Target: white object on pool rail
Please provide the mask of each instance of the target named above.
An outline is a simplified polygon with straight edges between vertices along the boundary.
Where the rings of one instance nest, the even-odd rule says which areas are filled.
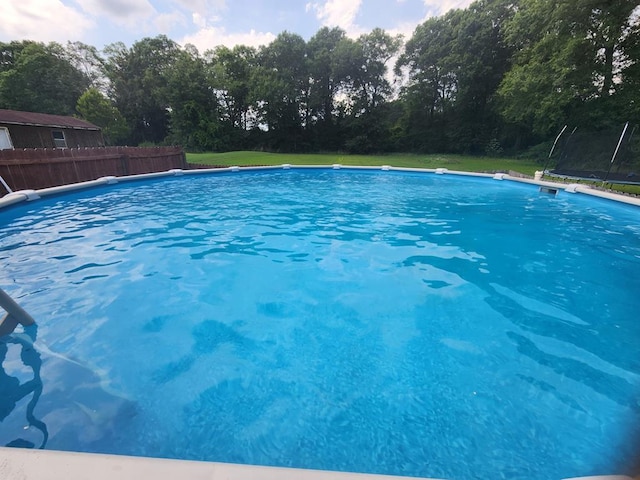
[[[584,187],[584,185],[576,184],[569,184],[565,189],[566,192],[571,193],[578,193],[578,188],[583,187]]]
[[[437,168],[435,171],[436,174],[444,174],[448,172],[448,169],[446,168]]]
[[[15,191],[5,196],[11,198],[15,196],[22,196],[26,197],[26,199],[30,201],[32,200],[36,200],[40,199],[40,197],[36,191],[32,189],[28,189],[24,190]]]
[[[114,176],[105,176],[97,179],[98,181],[102,181],[109,185],[118,183],[118,178]]]

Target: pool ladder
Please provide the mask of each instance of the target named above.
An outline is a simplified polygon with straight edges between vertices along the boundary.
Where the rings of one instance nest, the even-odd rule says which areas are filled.
[[[0,317],[0,337],[12,333],[18,324],[25,326],[33,325],[36,321],[10,297],[5,291],[0,288],[0,307],[7,312],[4,316]]]
[[[10,187],[5,181],[2,177],[1,175],[0,177],[0,184],[6,189],[8,193],[13,193],[13,191]]]

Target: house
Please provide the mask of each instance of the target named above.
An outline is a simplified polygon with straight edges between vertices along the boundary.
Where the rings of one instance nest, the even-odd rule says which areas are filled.
[[[28,112],[0,109],[0,150],[9,149],[42,148],[66,148],[89,147],[101,147],[105,145],[103,136],[100,128],[86,121],[74,117]]]

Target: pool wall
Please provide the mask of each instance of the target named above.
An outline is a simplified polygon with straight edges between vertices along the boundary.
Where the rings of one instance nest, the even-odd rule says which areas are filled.
[[[58,480],[62,478],[66,480],[132,480],[149,479],[166,480],[178,478],[194,480],[421,480],[416,477],[392,476],[328,471],[218,463],[98,454],[25,449],[0,447],[0,477],[4,480],[23,480],[27,479],[50,480]],[[634,480],[626,476],[611,475],[583,477],[564,480]]]
[[[366,170],[411,172],[480,177],[502,181],[506,180],[534,185],[557,191],[564,191],[570,193],[579,193],[633,205],[640,206],[640,198],[599,190],[580,184],[570,184],[512,176],[505,173],[492,174],[451,170],[444,168],[429,169],[387,166],[345,166],[340,164],[326,165],[298,165],[284,164],[279,166],[235,167],[190,170],[174,169],[162,172],[124,176],[119,177],[111,176],[102,177],[95,180],[36,190],[22,190],[9,193],[0,199],[0,209],[26,201],[36,200],[42,197],[54,195],[117,183],[176,176],[211,174],[230,172],[293,169],[325,169]]]
[[[5,448],[0,447],[0,477],[4,480],[22,480],[27,479],[50,480],[88,480],[111,480],[170,479],[183,478],[192,480],[378,480],[416,480],[416,477],[406,477],[362,474],[286,468],[178,460],[98,454]]]

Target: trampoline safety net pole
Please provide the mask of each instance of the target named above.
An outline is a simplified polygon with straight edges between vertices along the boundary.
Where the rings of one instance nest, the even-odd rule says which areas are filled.
[[[608,168],[607,173],[602,183],[602,184],[606,183],[607,180],[619,150],[626,132],[629,124],[629,122],[626,122],[614,152]]]
[[[557,136],[554,142],[550,151],[546,162],[543,168],[543,173],[546,171],[552,155],[559,140],[562,135],[567,128],[567,125],[565,125]]]

